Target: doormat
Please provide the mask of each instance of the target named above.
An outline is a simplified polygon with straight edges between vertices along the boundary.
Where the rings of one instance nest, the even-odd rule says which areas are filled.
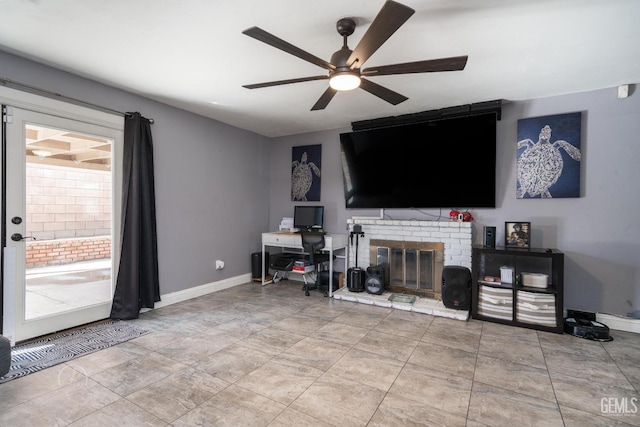
[[[11,366],[8,373],[0,379],[0,384],[47,368],[99,350],[105,349],[148,333],[149,331],[120,320],[112,320],[105,322],[66,332],[55,334],[36,341],[14,346],[11,350]]]

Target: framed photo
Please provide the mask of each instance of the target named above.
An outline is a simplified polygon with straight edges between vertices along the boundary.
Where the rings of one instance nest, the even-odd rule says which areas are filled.
[[[530,248],[530,238],[531,222],[517,222],[505,222],[505,247]]]

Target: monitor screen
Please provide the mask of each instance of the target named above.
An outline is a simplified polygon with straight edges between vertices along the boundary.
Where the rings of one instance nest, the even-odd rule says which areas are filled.
[[[294,206],[294,227],[302,231],[313,229],[323,229],[324,206]]]

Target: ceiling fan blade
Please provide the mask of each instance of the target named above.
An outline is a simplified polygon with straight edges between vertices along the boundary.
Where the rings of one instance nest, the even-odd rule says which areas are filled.
[[[389,0],[384,5],[356,47],[352,52],[347,62],[351,69],[360,68],[373,53],[398,29],[415,13],[415,10],[394,1]]]
[[[393,105],[396,105],[407,100],[408,98],[402,95],[384,87],[363,78],[361,78],[361,82],[360,87],[366,91],[388,102]]]
[[[335,70],[335,66],[301,49],[257,27],[252,27],[242,32],[244,34],[297,57],[323,68],[331,71]]]
[[[403,74],[431,72],[452,71],[464,70],[467,62],[468,56],[453,57],[404,63],[394,64],[390,65],[367,68],[361,71],[361,75],[370,77],[384,75]]]
[[[243,85],[243,87],[249,89],[253,89],[269,87],[288,84],[304,82],[318,80],[325,80],[330,77],[326,75],[319,75],[317,76],[313,76],[293,79],[289,79],[277,81],[266,82],[262,83],[254,84]]]
[[[325,108],[335,95],[337,92],[336,90],[330,87],[328,87],[311,109],[311,111],[321,110]]]

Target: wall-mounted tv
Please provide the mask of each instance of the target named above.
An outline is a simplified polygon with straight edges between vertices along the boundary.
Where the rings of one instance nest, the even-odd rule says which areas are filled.
[[[490,112],[451,118],[446,118],[413,124],[385,127],[340,134],[342,167],[346,208],[495,208],[496,182],[496,112]]]

